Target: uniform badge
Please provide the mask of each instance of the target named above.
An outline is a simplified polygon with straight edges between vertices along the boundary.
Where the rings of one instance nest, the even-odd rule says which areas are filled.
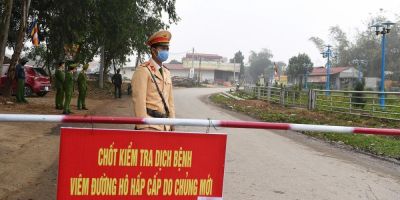
[[[151,71],[155,72],[156,70],[154,66],[150,66],[151,70]]]

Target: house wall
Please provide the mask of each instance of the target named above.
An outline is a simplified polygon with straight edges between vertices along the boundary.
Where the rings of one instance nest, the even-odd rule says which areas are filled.
[[[369,88],[374,90],[378,90],[379,86],[378,88],[379,81],[380,83],[380,78],[372,77],[365,77],[365,88]]]
[[[189,71],[191,70],[187,69],[170,69],[171,77],[177,76],[180,77],[189,77]]]
[[[208,82],[213,83],[215,81],[214,70],[212,71],[208,71],[209,70],[205,71],[201,71],[201,76],[200,74],[201,79],[200,79],[202,82],[207,80]],[[195,77],[197,77],[197,75],[198,71],[195,71]]]

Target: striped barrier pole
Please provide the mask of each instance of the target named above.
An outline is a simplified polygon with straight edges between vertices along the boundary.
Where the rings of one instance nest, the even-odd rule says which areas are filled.
[[[0,122],[45,122],[68,123],[94,123],[117,124],[141,124],[164,125],[189,126],[215,127],[238,128],[268,129],[279,130],[307,131],[316,132],[333,132],[338,133],[361,134],[390,135],[396,135],[400,136],[400,129],[378,128],[370,128],[356,127],[340,126],[322,125],[302,124],[280,123],[245,121],[223,120],[190,119],[166,118],[145,118],[123,117],[102,116],[76,115],[41,115],[19,114],[0,114]]]

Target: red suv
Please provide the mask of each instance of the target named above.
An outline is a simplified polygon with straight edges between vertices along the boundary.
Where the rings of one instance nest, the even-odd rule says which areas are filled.
[[[25,73],[25,96],[32,96],[33,93],[35,93],[39,96],[44,96],[50,91],[51,87],[50,78],[45,71],[41,68],[37,68],[29,65],[25,65],[24,67]],[[0,91],[5,87],[7,79],[8,79],[7,74],[7,73],[9,66],[8,64],[3,65],[0,81]],[[16,82],[15,80],[12,84],[12,94],[16,94]]]

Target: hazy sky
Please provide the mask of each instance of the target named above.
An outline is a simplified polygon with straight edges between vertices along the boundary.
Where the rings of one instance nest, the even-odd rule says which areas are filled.
[[[263,48],[269,48],[274,56],[273,60],[287,63],[289,58],[300,53],[308,53],[315,65],[322,65],[325,61],[321,57],[320,53],[308,39],[312,36],[318,36],[328,41],[328,30],[330,26],[338,25],[347,33],[350,38],[357,33],[357,29],[363,30],[370,15],[378,13],[380,8],[384,9],[387,17],[395,21],[395,13],[400,14],[400,0],[394,0],[316,0],[214,0],[177,0],[176,6],[177,12],[181,19],[177,24],[171,26],[172,38],[170,50],[171,58],[180,59],[194,47],[197,53],[215,53],[231,59],[236,51],[241,50],[247,59],[251,50],[259,51]]]

